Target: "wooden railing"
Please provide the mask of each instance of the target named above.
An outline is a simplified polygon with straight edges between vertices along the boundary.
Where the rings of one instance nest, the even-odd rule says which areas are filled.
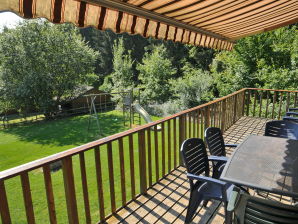
[[[248,88],[245,92],[245,116],[249,116],[274,119],[280,119],[284,116],[286,111],[288,111],[288,108],[295,107],[295,109],[298,105],[298,91],[281,90],[263,89],[252,88]]]
[[[186,110],[166,118],[120,133],[44,158],[7,170],[0,172],[0,211],[2,223],[66,223],[68,218],[68,223],[91,223],[104,221],[119,209],[132,201],[141,194],[145,194],[150,187],[164,177],[172,170],[180,166],[181,162],[179,151],[179,147],[184,140],[191,137],[204,138],[204,129],[210,126],[220,127],[224,132],[245,114],[266,117],[271,116],[276,117],[276,104],[284,101],[282,95],[286,96],[286,107],[297,105],[297,91],[282,91],[251,89],[243,89],[229,95],[191,109]],[[50,165],[58,161],[62,161],[62,171],[50,172]],[[273,106],[273,110],[268,110],[270,102]],[[279,108],[277,115],[283,114]]]

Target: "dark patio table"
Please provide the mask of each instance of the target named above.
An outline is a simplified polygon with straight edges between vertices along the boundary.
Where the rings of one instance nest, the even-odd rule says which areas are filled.
[[[233,154],[226,164],[221,176],[220,179],[224,181],[232,183],[239,186],[247,186],[256,189],[258,189],[273,193],[298,198],[298,140],[293,140],[282,138],[250,135],[235,149]]]

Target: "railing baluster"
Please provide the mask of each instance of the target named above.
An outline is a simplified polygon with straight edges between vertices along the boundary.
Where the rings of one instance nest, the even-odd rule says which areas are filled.
[[[76,198],[73,169],[72,163],[72,159],[71,157],[67,157],[62,160],[63,177],[64,181],[64,183],[66,200],[67,208],[69,223],[74,224],[75,224],[79,223]]]
[[[167,120],[168,132],[168,174],[171,170],[171,161],[172,163],[171,155],[171,120],[169,120],[168,122]]]
[[[55,224],[57,223],[55,207],[54,197],[52,183],[51,175],[50,171],[50,167],[49,165],[45,165],[44,167],[43,165],[43,170],[44,180],[46,192],[48,208],[50,222],[51,224]]]
[[[180,117],[179,115],[179,150],[182,144],[185,139],[185,115],[181,115]],[[180,153],[179,154],[179,164],[182,165],[182,159]]]
[[[247,94],[246,109],[246,116],[249,116],[250,104],[250,92],[252,91],[248,90],[247,89]]]
[[[165,127],[164,123],[165,122],[161,123],[161,136],[162,140],[161,138],[162,148],[162,177],[166,176],[165,175]]]
[[[255,91],[254,98],[253,111],[253,117],[255,117],[256,107],[257,93],[258,93],[256,89]]]
[[[27,172],[20,174],[21,179],[23,194],[23,195],[25,206],[27,221],[27,223],[32,224],[36,223],[35,222],[34,212],[32,200],[30,185],[28,173]]]
[[[223,100],[222,103],[222,109],[221,124],[221,129],[223,133],[225,130],[225,120],[226,106],[226,100]]]
[[[83,194],[84,206],[85,213],[86,223],[91,223],[90,205],[89,202],[89,195],[88,191],[87,176],[86,172],[85,157],[84,152],[83,152],[79,154],[80,162],[81,177]]]
[[[296,91],[295,95],[294,104],[294,108],[298,107],[297,106],[297,95],[298,95]]]
[[[125,176],[125,162],[124,157],[123,142],[123,138],[119,138],[118,140],[119,158],[120,165],[121,183],[121,189],[122,201],[122,205],[123,207],[126,203],[126,197]]]
[[[130,167],[131,183],[131,189],[132,199],[134,199],[136,194],[135,191],[135,176],[134,159],[134,151],[133,140],[133,136],[131,133],[129,136],[129,147],[130,163]]]
[[[259,113],[259,117],[261,117],[262,113],[262,103],[263,97],[263,93],[261,90],[260,95],[260,102]]]
[[[151,130],[149,127],[147,130],[147,135],[148,145],[147,143],[148,149],[148,167],[149,183],[149,187],[152,187],[152,156],[151,141]]]
[[[273,103],[272,110],[272,114],[271,118],[274,119],[275,115],[274,116],[275,108],[276,100],[277,96],[277,92],[275,91],[274,90]]]
[[[200,116],[200,110],[197,110],[197,137],[200,138],[201,131],[200,133],[201,125],[201,118],[200,120],[201,116],[200,118],[201,114]]]
[[[160,180],[159,179],[159,149],[158,138],[158,134],[157,125],[155,125],[154,128],[154,134],[155,150],[155,163],[156,177],[156,181]]]
[[[100,219],[102,222],[105,218],[104,200],[103,193],[102,175],[101,162],[101,158],[100,154],[101,154],[99,146],[97,146],[94,148],[95,164],[96,171],[97,189],[98,195],[99,209]]]
[[[192,121],[192,115],[191,117],[192,112],[191,112],[187,114],[188,116],[188,138],[191,138],[192,136],[191,130],[193,129],[191,129]]]
[[[283,101],[283,94],[284,93],[280,92],[280,97],[279,101],[280,99],[279,105],[278,118],[279,120],[281,116],[282,103]]]
[[[193,125],[193,137],[197,137],[198,136],[196,132],[197,128],[197,109],[193,114],[193,120],[194,124]]]
[[[287,92],[287,97],[286,106],[286,110],[287,112],[289,108],[290,98],[290,92]]]
[[[107,152],[108,162],[109,180],[110,192],[110,196],[111,208],[113,214],[116,210],[115,195],[114,177],[114,170],[113,159],[112,142],[108,142],[107,145]]]
[[[0,204],[0,212],[2,223],[3,224],[11,224],[11,219],[8,204],[6,192],[5,187],[4,181],[0,180],[0,199],[1,197]]]
[[[270,92],[268,91],[266,91],[266,107],[265,114],[265,118],[267,118],[268,114],[269,98],[270,100],[269,96]]]
[[[234,103],[233,116],[233,123],[235,123],[237,119],[237,98],[238,100],[237,96],[237,94],[234,98],[234,102],[233,105]]]
[[[143,130],[138,132],[138,136],[139,154],[139,161],[140,185],[140,192],[141,194],[145,194],[147,191],[147,179],[146,162],[146,158],[145,141],[145,131]]]
[[[200,125],[201,139],[205,138],[204,137],[204,110],[202,109],[200,109],[200,115],[201,125]]]
[[[173,148],[174,152],[174,168],[178,167],[177,166],[177,133],[176,126],[177,128],[176,124],[176,120],[178,119],[174,118],[173,128],[174,132],[173,135],[174,133],[174,144],[173,142],[174,146]]]

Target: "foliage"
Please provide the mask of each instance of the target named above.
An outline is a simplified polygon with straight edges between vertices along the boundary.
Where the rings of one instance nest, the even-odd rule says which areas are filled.
[[[188,63],[186,63],[183,68],[183,72],[184,76],[179,78],[176,80],[171,80],[172,89],[175,98],[177,102],[180,107],[180,109],[184,109],[193,107],[198,105],[205,101],[210,99],[209,89],[211,85],[212,78],[210,74],[199,69],[195,67]]]
[[[113,71],[111,75],[112,80],[113,84],[113,89],[119,91],[125,90],[133,87],[133,74],[132,67],[134,62],[131,58],[131,51],[126,52],[124,45],[123,38],[118,39],[120,40],[115,40],[115,42],[113,48]]]
[[[143,58],[142,63],[138,64],[137,68],[139,72],[139,80],[141,81],[141,85],[139,87],[145,89],[142,93],[142,98],[149,102],[151,101],[161,103],[166,101],[171,97],[170,86],[169,81],[175,73],[176,69],[172,65],[171,61],[168,57],[166,48],[162,45],[155,45],[151,47],[153,48],[148,48]]]
[[[64,100],[72,96],[77,87],[83,84],[88,84],[93,77],[92,73],[94,63],[98,54],[87,46],[83,40],[77,29],[70,24],[58,25],[53,25],[43,20],[38,20],[33,22],[27,21],[21,24],[14,29],[7,30],[0,35],[0,78],[3,83],[3,91],[7,100],[17,109],[25,112],[29,110],[38,110],[43,111],[48,118],[52,116],[58,105]]]
[[[298,34],[297,25],[281,28],[277,30],[256,35],[241,39],[237,43],[234,50],[230,52],[221,52],[217,54],[211,66],[211,70],[215,80],[216,87],[221,95],[225,95],[241,88],[248,87],[262,87],[269,88],[292,89],[297,89],[297,79],[298,49],[297,45],[298,41]]]

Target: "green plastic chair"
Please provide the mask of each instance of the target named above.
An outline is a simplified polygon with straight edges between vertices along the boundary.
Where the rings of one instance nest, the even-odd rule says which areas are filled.
[[[231,195],[230,199],[228,203],[227,211],[232,215],[232,223],[237,224],[298,224],[298,207],[293,206],[284,204],[279,202],[261,198],[253,196],[240,192],[239,188],[234,188]]]

